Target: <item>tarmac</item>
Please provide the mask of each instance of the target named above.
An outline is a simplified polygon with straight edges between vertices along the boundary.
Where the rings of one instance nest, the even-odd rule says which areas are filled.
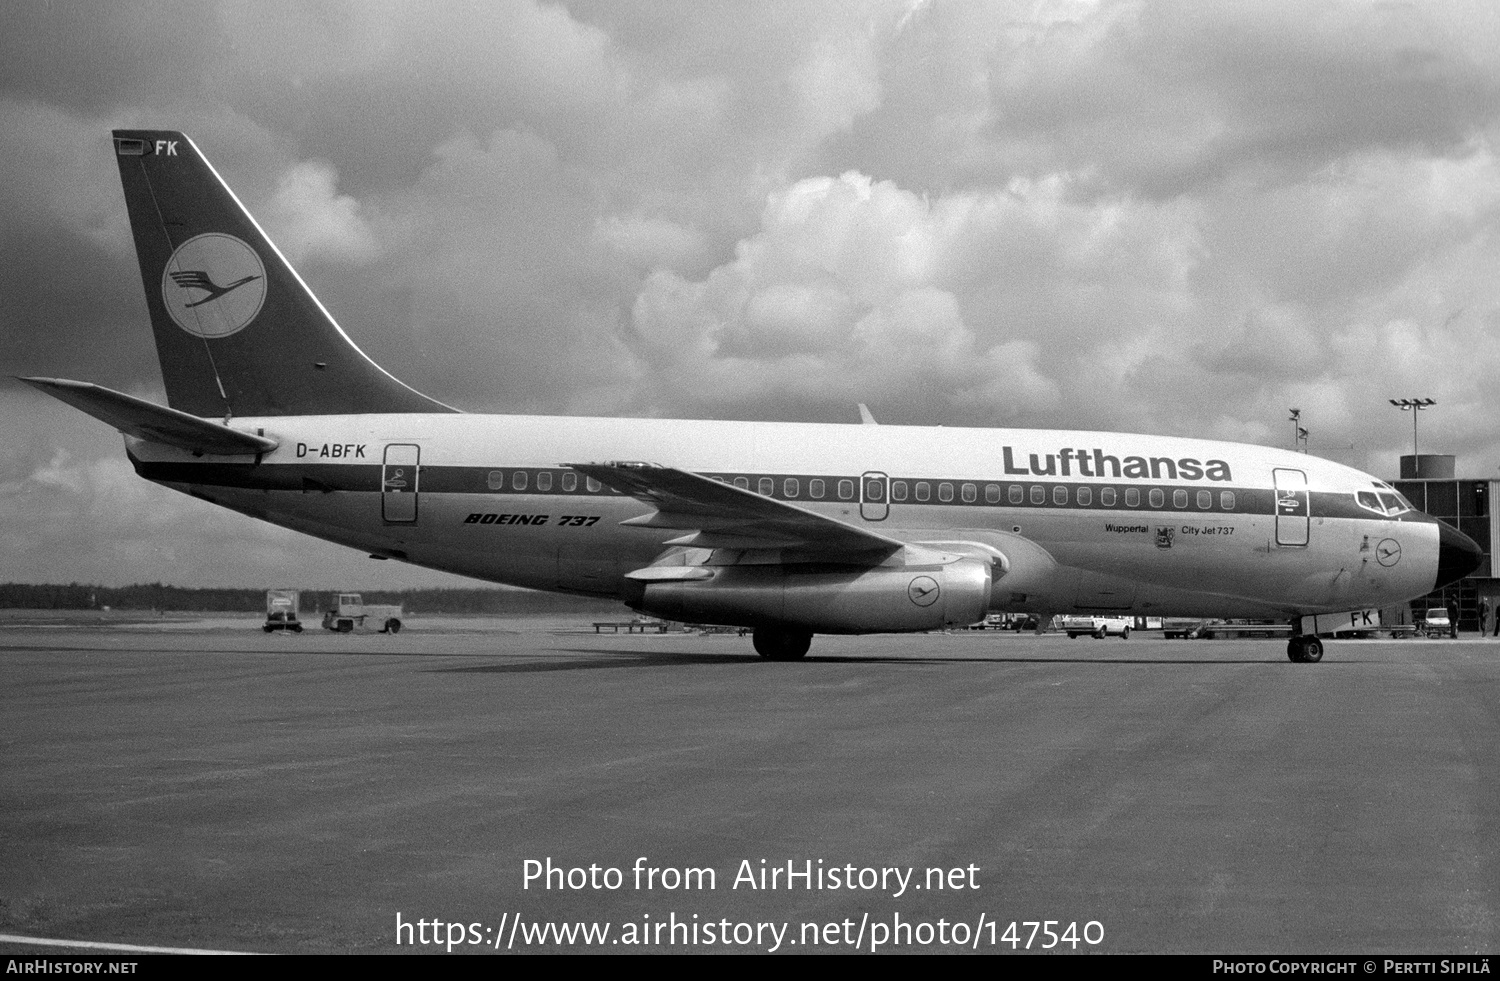
[[[83,949],[31,940],[276,953],[405,952],[1019,952],[1255,954],[1474,954],[1500,949],[1500,640],[1332,641],[1321,664],[1291,664],[1281,640],[1085,639],[991,631],[908,636],[818,637],[804,662],[766,663],[737,635],[594,634],[586,618],[409,619],[400,635],[262,634],[255,619],[133,616],[63,617],[0,615],[0,952],[32,954]]]

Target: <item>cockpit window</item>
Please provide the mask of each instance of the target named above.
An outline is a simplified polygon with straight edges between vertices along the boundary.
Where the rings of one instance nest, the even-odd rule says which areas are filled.
[[[1356,491],[1356,500],[1360,506],[1373,512],[1390,516],[1398,515],[1415,509],[1407,499],[1388,484],[1377,482],[1375,491]]]
[[[1390,492],[1383,492],[1379,495],[1382,502],[1385,506],[1388,514],[1395,515],[1414,509],[1406,498],[1398,492]]]

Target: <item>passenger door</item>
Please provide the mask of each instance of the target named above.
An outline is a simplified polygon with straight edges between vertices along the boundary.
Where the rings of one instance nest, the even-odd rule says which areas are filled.
[[[1279,546],[1305,546],[1309,544],[1310,532],[1310,498],[1305,471],[1277,468],[1273,471],[1275,487],[1276,507],[1276,541]]]
[[[382,471],[382,515],[386,523],[416,523],[418,515],[419,447],[414,444],[390,444],[385,447]]]

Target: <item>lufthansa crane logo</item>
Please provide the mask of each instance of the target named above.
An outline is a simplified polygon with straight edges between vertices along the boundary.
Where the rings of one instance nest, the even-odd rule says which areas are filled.
[[[935,579],[926,575],[913,578],[908,587],[908,597],[915,604],[922,607],[930,606],[939,598],[940,590],[939,585]]]
[[[207,339],[230,337],[250,324],[260,311],[266,295],[265,270],[260,258],[250,246],[238,238],[224,233],[207,233],[193,237],[178,247],[166,264],[161,287],[165,307],[175,323],[190,334]]]
[[[1398,563],[1401,557],[1401,546],[1396,540],[1387,538],[1381,541],[1376,547],[1376,554],[1378,562],[1383,566],[1390,567]]]

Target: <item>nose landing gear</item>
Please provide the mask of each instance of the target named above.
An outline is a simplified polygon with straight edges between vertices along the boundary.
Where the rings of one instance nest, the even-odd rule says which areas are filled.
[[[1299,663],[1315,663],[1322,660],[1323,654],[1323,645],[1316,636],[1308,635],[1306,636],[1294,636],[1288,641],[1287,653],[1290,660]]]

